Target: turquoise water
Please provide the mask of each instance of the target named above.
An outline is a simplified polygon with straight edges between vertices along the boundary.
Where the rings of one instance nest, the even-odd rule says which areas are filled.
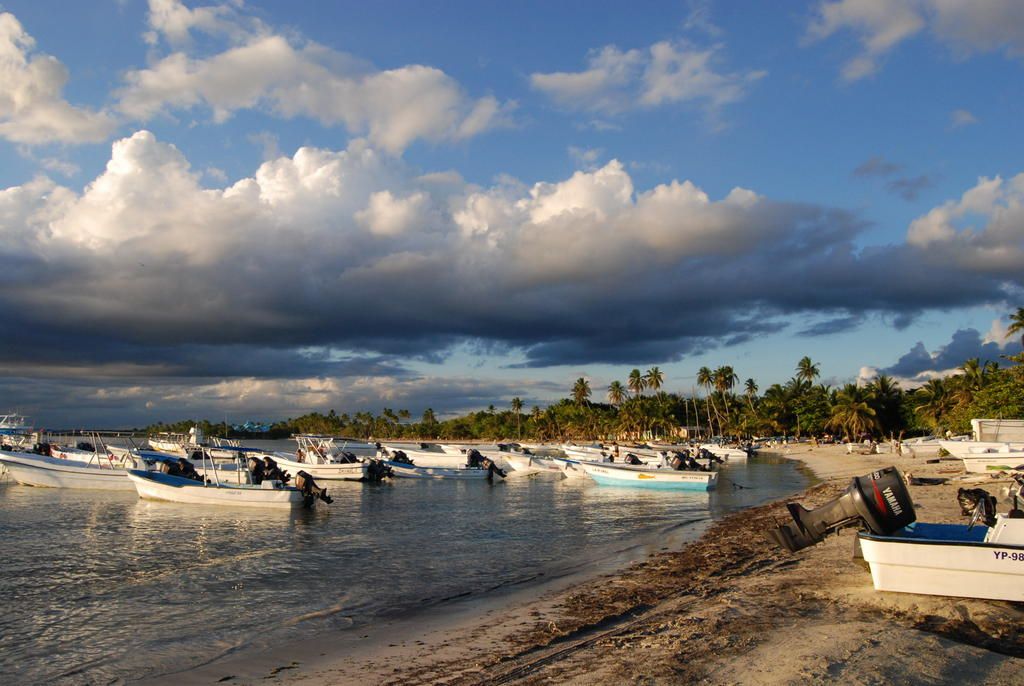
[[[330,507],[292,513],[194,507],[143,501],[128,493],[36,489],[0,481],[0,535],[4,552],[0,564],[0,683],[110,683],[175,672],[240,649],[348,630],[411,610],[438,612],[463,599],[516,588],[615,556],[626,548],[679,540],[726,513],[793,493],[807,482],[791,463],[760,459],[726,467],[717,491],[702,493],[604,487],[588,482],[513,479],[501,484],[404,480],[381,484],[344,483],[331,488],[335,501]]]

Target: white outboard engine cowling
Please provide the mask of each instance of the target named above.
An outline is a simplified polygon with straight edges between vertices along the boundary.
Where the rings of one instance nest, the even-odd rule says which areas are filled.
[[[901,473],[894,467],[888,467],[865,476],[855,477],[845,493],[832,501],[813,510],[809,510],[797,504],[789,503],[787,507],[795,523],[782,525],[769,532],[776,543],[792,553],[820,542],[829,534],[847,526],[861,525],[877,535],[888,535],[914,522],[916,517],[912,501]]]

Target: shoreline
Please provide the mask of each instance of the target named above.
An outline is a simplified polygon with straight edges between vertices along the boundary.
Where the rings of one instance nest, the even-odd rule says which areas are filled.
[[[951,675],[982,678],[989,684],[1017,683],[1024,670],[1024,604],[873,591],[870,573],[852,560],[853,528],[792,556],[767,541],[766,529],[787,519],[784,503],[792,499],[813,507],[836,496],[852,478],[891,464],[919,476],[951,478],[945,485],[910,487],[921,521],[961,521],[955,495],[961,469],[953,461],[928,464],[923,457],[847,454],[844,447],[798,445],[771,453],[800,463],[821,482],[789,498],[740,511],[710,524],[698,540],[616,570],[582,570],[541,589],[531,588],[488,604],[469,603],[439,620],[385,622],[371,632],[284,659],[270,655],[258,660],[225,659],[159,680],[178,683],[430,684],[683,682],[722,683],[824,683],[841,679],[859,682],[923,681],[941,683]],[[989,479],[982,486],[998,495],[997,481]]]

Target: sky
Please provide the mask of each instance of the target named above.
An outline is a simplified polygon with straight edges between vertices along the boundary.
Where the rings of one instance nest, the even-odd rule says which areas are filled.
[[[633,368],[661,367],[669,391],[691,393],[698,368],[728,365],[763,388],[789,379],[805,354],[821,366],[821,381],[835,385],[890,374],[908,388],[951,373],[969,357],[998,360],[1020,344],[1006,336],[1007,315],[1024,304],[1024,4],[1016,0],[877,0],[608,2],[335,1],[0,0],[0,406],[32,415],[37,425],[125,427],[191,417],[274,420],[314,411],[434,410],[441,416],[523,400],[527,408],[565,397],[577,377],[587,377],[598,401]]]

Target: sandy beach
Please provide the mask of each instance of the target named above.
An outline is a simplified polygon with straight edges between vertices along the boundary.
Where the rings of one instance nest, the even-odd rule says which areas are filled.
[[[698,542],[654,555],[623,570],[562,584],[534,597],[518,597],[497,607],[468,610],[442,623],[400,623],[364,640],[282,659],[271,654],[256,662],[222,661],[174,678],[177,683],[435,684],[642,683],[771,684],[810,683],[940,683],[977,679],[989,684],[1019,684],[1024,673],[1024,606],[1016,603],[875,592],[867,568],[852,559],[854,531],[849,530],[794,555],[774,547],[765,534],[775,523],[786,521],[785,500],[731,515],[713,525]],[[916,477],[946,477],[946,484],[910,487],[919,521],[962,522],[955,496],[958,486],[980,484],[996,495],[1007,482],[983,475],[965,479],[958,461],[927,462],[923,457],[847,454],[844,447],[799,445],[783,450],[786,458],[800,460],[821,482],[791,499],[813,506],[845,490],[850,478],[893,463]]]

